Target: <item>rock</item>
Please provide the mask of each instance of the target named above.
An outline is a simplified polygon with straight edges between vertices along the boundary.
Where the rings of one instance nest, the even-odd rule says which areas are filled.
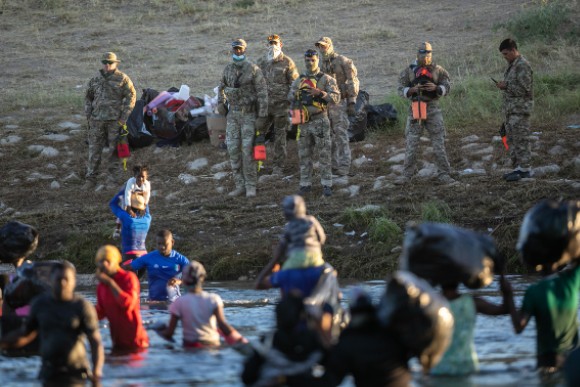
[[[244,275],[242,277],[241,275],[238,279],[238,281],[246,281],[248,280],[248,276]]]
[[[459,172],[459,175],[462,176],[479,176],[486,175],[486,173],[485,169],[476,169],[468,168],[464,170]]]
[[[554,156],[560,155],[564,153],[564,149],[562,146],[558,145],[557,145],[553,147],[547,152],[551,155]]]
[[[374,145],[370,143],[368,143],[364,145],[363,148],[367,149],[371,149],[374,148]]]
[[[18,129],[19,127],[19,125],[13,124],[8,124],[10,125],[6,125],[5,128],[8,129]]]
[[[388,159],[387,162],[393,163],[397,163],[404,162],[405,158],[405,153],[400,153]]]
[[[172,192],[165,196],[165,199],[166,201],[175,202],[178,200],[178,193],[176,192]]]
[[[180,180],[183,184],[187,185],[198,182],[198,178],[189,174],[183,173],[182,173],[178,176],[178,180]]]
[[[75,173],[71,173],[62,180],[66,181],[80,181],[80,180],[79,176]]]
[[[226,192],[225,187],[220,186],[216,188],[216,191],[220,194],[224,194]]]
[[[480,138],[476,135],[472,135],[465,137],[461,139],[461,142],[466,143],[470,143],[477,142],[479,139]]]
[[[542,166],[534,168],[533,169],[533,176],[543,176],[549,174],[555,174],[559,172],[560,171],[560,167],[558,165],[554,164],[549,164],[551,165]]]
[[[479,148],[481,145],[477,143],[469,143],[460,147],[462,148],[460,149],[465,150],[470,150],[475,148]]]
[[[81,125],[77,123],[74,123],[69,121],[65,121],[58,124],[59,127],[65,129],[76,129],[81,127]]]
[[[334,223],[333,225],[334,227],[338,227],[339,228],[344,227],[344,225],[339,223]]]
[[[280,177],[276,175],[261,175],[260,177],[259,175],[258,182],[261,183],[270,182],[278,180]],[[334,178],[333,181],[334,183]]]
[[[0,140],[0,145],[10,145],[15,144],[21,141],[23,139],[19,136],[15,135],[10,135],[6,137],[1,139]]]
[[[69,133],[71,135],[76,135],[81,133],[85,133],[85,131],[80,129],[73,129],[75,130],[70,130]]]
[[[430,142],[430,139],[427,137],[422,136],[421,138],[420,136],[420,141],[423,142]]]
[[[54,170],[59,168],[55,165],[56,164],[50,163],[45,166],[47,169],[51,169]]]
[[[208,165],[208,159],[206,158],[200,158],[190,162],[187,164],[187,168],[190,170],[196,171]]]
[[[433,147],[429,146],[430,147],[425,147],[422,153],[424,154],[422,155],[429,155],[433,153]]]
[[[501,143],[502,141],[502,140],[501,136],[493,136],[492,141],[494,143]]]
[[[52,189],[58,189],[60,188],[60,184],[58,183],[59,182],[55,180],[51,182],[50,187]]]
[[[480,158],[484,161],[491,161],[493,159],[493,155],[489,154],[491,155],[486,155]]]
[[[55,157],[55,156],[59,155],[59,151],[53,147],[40,145],[31,145],[26,148],[30,151],[39,153],[39,156],[50,157]]]
[[[398,165],[395,165],[391,166],[391,170],[394,172],[401,174],[403,173],[404,169],[404,165],[396,164]]]
[[[54,176],[50,175],[48,175],[36,172],[32,172],[27,178],[26,180],[29,181],[46,180],[50,180],[55,178]]]
[[[228,161],[224,161],[224,162],[216,164],[213,165],[210,170],[214,173],[223,171],[227,170],[230,166],[230,162]]]
[[[401,246],[397,246],[391,249],[391,253],[397,253],[402,251],[402,247]]]
[[[426,177],[433,177],[437,175],[437,169],[435,165],[431,163],[425,162],[423,168],[418,171],[417,176],[425,178]]]
[[[531,136],[528,136],[529,141],[539,141],[539,136],[529,135]]]
[[[387,180],[388,179],[384,176],[380,176],[374,182],[372,190],[375,191],[386,189],[394,188],[394,184],[393,184]]]
[[[368,158],[364,155],[352,161],[352,165],[353,165],[358,168],[362,166],[365,163],[372,161],[372,159]]]
[[[70,136],[62,134],[49,134],[44,136],[41,138],[57,142],[61,142],[66,141],[70,139]]]
[[[352,185],[347,188],[349,192],[350,196],[350,197],[354,197],[358,195],[360,191],[360,186],[356,185]]]
[[[366,204],[368,205],[365,205],[356,209],[355,210],[355,211],[362,212],[378,212],[382,209],[380,205]]]
[[[349,180],[348,176],[340,176],[332,179],[333,185],[342,186],[348,185],[349,181]]]
[[[229,175],[229,172],[218,172],[214,174],[213,177],[214,180],[218,180],[218,181],[223,179]]]
[[[472,155],[485,155],[493,153],[494,148],[492,147],[494,146],[488,146],[488,147],[472,152]]]

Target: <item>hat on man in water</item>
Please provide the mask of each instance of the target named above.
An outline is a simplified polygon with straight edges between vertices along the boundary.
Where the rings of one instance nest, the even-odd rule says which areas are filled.
[[[101,62],[113,62],[117,63],[121,62],[118,58],[116,54],[112,52],[106,52],[102,57]]]
[[[95,259],[96,264],[102,260],[106,260],[109,262],[117,265],[121,263],[122,259],[121,253],[117,247],[112,245],[104,245],[99,248],[96,254]]]
[[[332,40],[328,37],[322,37],[318,39],[318,40],[315,44],[315,46],[324,45],[328,46],[332,46],[333,45]]]
[[[138,210],[145,210],[146,208],[145,200],[143,196],[141,195],[131,195],[131,207]]]
[[[201,284],[206,277],[206,270],[202,264],[194,260],[193,260],[183,269],[182,276],[182,280],[185,285],[190,286],[197,286]]]
[[[246,41],[244,39],[238,38],[233,41],[231,45],[232,45],[232,48],[240,47],[244,49],[246,49],[247,45]]]

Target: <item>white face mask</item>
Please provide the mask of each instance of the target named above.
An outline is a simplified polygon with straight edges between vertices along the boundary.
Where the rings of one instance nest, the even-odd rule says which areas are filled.
[[[281,47],[277,45],[270,45],[268,48],[268,53],[267,55],[269,60],[271,61],[277,58],[281,53]]]

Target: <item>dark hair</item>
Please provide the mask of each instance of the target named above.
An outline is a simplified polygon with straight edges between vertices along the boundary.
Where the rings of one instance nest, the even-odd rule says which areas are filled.
[[[133,168],[133,174],[135,175],[139,174],[143,172],[147,172],[149,171],[147,165],[135,165]]]
[[[308,49],[305,53],[305,57],[310,57],[317,56],[318,58],[318,53],[317,51],[312,49]]]
[[[511,50],[516,49],[517,51],[517,45],[516,41],[510,38],[504,40],[500,43],[499,50],[500,52],[504,50]]]
[[[173,237],[173,235],[171,231],[167,229],[163,229],[157,232],[156,236],[162,238]]]
[[[62,271],[64,272],[64,270],[68,269],[72,270],[75,275],[76,273],[76,267],[70,261],[64,260],[63,261],[57,262],[51,267],[50,273],[51,277],[54,273]]]

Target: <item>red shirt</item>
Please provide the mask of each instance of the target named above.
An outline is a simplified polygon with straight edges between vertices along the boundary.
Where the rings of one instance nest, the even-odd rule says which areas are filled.
[[[99,319],[107,318],[109,322],[110,331],[114,349],[134,349],[147,348],[149,344],[148,336],[143,326],[140,311],[140,285],[137,277],[133,272],[129,272],[119,268],[118,272],[112,277],[115,282],[120,288],[122,292],[116,298],[108,285],[101,283],[97,284],[97,303],[96,308]]]

